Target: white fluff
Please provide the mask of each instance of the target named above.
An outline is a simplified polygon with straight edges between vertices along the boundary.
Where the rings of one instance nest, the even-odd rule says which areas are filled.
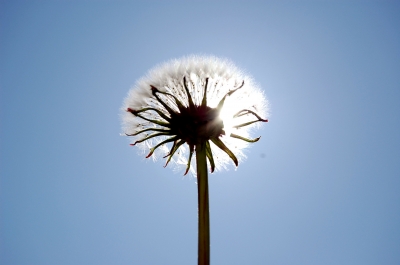
[[[256,85],[251,78],[243,73],[230,61],[211,56],[191,56],[173,60],[160,65],[149,71],[147,75],[137,81],[135,86],[130,90],[124,102],[122,109],[123,134],[132,134],[147,128],[163,128],[158,125],[144,120],[125,110],[129,108],[137,110],[147,107],[156,108],[168,115],[164,107],[152,96],[150,85],[157,87],[161,91],[175,95],[183,104],[188,107],[188,100],[182,81],[185,75],[188,85],[189,91],[195,104],[200,106],[203,96],[206,78],[209,78],[207,89],[207,105],[214,109],[226,93],[241,85],[244,80],[244,86],[227,98],[220,115],[223,120],[227,134],[233,133],[248,138],[250,129],[259,126],[258,122],[248,126],[237,128],[231,128],[231,126],[255,120],[253,115],[246,115],[233,119],[233,115],[244,109],[252,110],[262,117],[267,119],[267,112],[268,104],[262,92]],[[243,150],[250,143],[224,135],[219,137],[241,162],[245,157]],[[233,164],[228,155],[210,142],[214,158],[216,170],[226,169],[228,164]],[[182,168],[186,166],[189,152],[187,144],[183,144],[172,158],[170,163]],[[167,138],[157,137],[136,145],[146,151]],[[164,156],[169,152],[171,144],[159,147],[153,155],[153,159]],[[179,112],[176,104],[171,98],[162,95],[162,99],[173,109]],[[143,112],[143,115],[154,120],[164,121],[156,112]],[[144,133],[137,136],[131,136],[132,143],[145,137]],[[195,175],[195,156],[192,160],[191,172]]]

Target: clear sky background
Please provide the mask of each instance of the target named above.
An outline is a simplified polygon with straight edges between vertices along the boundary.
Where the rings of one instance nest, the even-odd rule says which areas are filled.
[[[146,159],[120,135],[120,107],[131,86],[152,67],[167,60],[191,54],[208,54],[230,59],[254,77],[271,102],[271,121],[253,134],[263,138],[246,151],[248,158],[235,169],[210,175],[211,264],[290,264],[321,265],[372,264],[399,265],[400,260],[400,4],[396,1],[344,1],[224,2],[44,1],[0,1],[0,153],[0,265],[147,264],[185,265],[197,263],[197,191],[195,179]]]

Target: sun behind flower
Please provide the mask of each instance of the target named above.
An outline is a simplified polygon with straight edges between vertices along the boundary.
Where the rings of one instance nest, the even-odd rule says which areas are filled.
[[[185,175],[190,170],[194,173],[192,159],[196,145],[205,141],[207,158],[212,171],[225,168],[230,159],[237,166],[240,159],[244,158],[243,149],[250,143],[257,141],[261,138],[249,139],[249,130],[261,122],[268,122],[265,118],[267,107],[267,102],[263,94],[249,76],[245,75],[229,61],[214,57],[192,56],[170,61],[153,69],[131,89],[123,105],[123,130],[125,135],[132,137],[133,141],[132,145],[137,145],[148,153],[147,157],[160,155],[167,159],[165,166],[171,161],[177,164],[186,166]]]

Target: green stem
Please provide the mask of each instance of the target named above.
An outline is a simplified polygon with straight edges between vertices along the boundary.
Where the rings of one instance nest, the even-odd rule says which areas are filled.
[[[206,156],[206,146],[205,142],[196,145],[196,157],[198,192],[198,208],[199,220],[198,243],[198,265],[210,265],[210,236],[209,213],[209,205],[208,182],[208,174]]]

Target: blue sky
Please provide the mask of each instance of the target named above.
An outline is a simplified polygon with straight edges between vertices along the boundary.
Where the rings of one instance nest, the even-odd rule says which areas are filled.
[[[122,102],[131,86],[152,67],[167,60],[191,54],[208,54],[230,59],[252,76],[263,89],[271,104],[271,121],[253,134],[262,138],[247,151],[247,159],[238,168],[210,175],[211,264],[388,264],[400,264],[400,18],[400,5],[394,1],[351,1],[217,2],[51,1],[0,1],[0,264],[197,264],[197,190],[195,180],[144,158],[121,136],[119,113]]]

